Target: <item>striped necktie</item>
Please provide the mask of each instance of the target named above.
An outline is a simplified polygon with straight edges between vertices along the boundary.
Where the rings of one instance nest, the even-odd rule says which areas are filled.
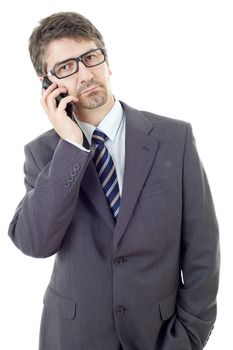
[[[116,221],[119,212],[120,202],[120,196],[119,187],[117,179],[116,170],[111,156],[109,152],[104,143],[107,139],[107,136],[101,131],[95,128],[92,138],[92,143],[96,145],[95,152],[93,159],[97,172],[105,194],[109,204],[115,221]]]

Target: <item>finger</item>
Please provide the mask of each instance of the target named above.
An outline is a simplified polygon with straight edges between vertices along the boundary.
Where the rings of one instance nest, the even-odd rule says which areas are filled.
[[[43,88],[42,89],[42,96],[44,96],[46,98],[52,91],[56,89],[57,85],[56,83],[52,83],[47,89]]]
[[[67,88],[63,87],[60,87],[56,89],[51,92],[50,94],[52,98],[56,98],[61,94],[67,94]]]
[[[62,93],[67,93],[67,89],[64,87],[59,87],[61,88],[56,88],[51,91],[47,97],[44,93],[42,100],[43,100],[45,106],[54,113],[55,112],[57,107],[57,103],[56,98]]]
[[[73,102],[77,103],[78,102],[78,98],[75,97],[71,95],[69,95],[61,99],[60,104],[59,102],[58,109],[61,110],[65,110],[67,106],[68,103]]]
[[[41,103],[44,108],[47,108],[48,100],[47,100],[52,91],[53,91],[57,88],[57,84],[56,83],[52,83],[47,89],[43,88],[42,89]]]

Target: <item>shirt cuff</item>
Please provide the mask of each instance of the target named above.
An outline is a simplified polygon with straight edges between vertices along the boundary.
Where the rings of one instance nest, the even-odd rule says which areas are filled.
[[[81,145],[74,142],[68,139],[63,139],[66,141],[72,144],[78,148],[87,152],[90,152],[90,150]]]

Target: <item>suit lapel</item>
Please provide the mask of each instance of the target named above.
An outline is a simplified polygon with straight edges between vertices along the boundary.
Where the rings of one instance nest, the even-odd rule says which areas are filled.
[[[130,220],[137,202],[137,200],[150,170],[156,153],[159,141],[155,136],[151,136],[150,134],[154,126],[145,116],[143,113],[133,109],[122,103],[126,116],[126,122],[125,161],[125,167],[123,185],[123,191],[118,219],[114,232],[114,249],[117,246]]]

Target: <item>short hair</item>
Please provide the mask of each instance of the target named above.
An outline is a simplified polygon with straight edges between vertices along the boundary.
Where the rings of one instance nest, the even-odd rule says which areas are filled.
[[[105,44],[103,38],[101,34],[91,22],[86,18],[80,14],[75,12],[59,12],[42,19],[37,27],[35,27],[29,39],[29,51],[31,60],[36,72],[38,76],[46,75],[46,70],[45,53],[48,46],[51,41],[58,39],[65,38],[92,40],[95,42],[98,48],[101,47],[105,49]]]

